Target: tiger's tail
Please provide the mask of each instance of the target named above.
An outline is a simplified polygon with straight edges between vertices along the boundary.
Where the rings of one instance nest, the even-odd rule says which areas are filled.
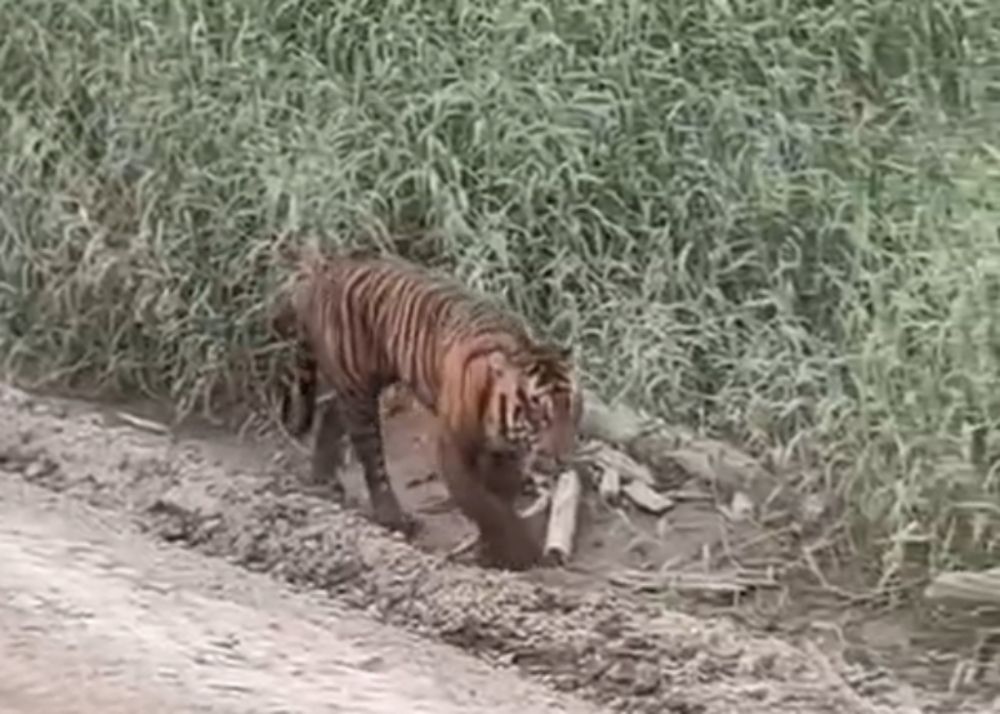
[[[294,352],[291,365],[283,374],[280,402],[281,421],[295,438],[301,438],[311,429],[315,418],[319,388],[318,365],[304,330],[303,319],[305,292],[310,282],[318,277],[316,273],[322,264],[322,254],[317,241],[293,241],[285,236],[277,237],[274,252],[279,264],[289,271],[288,277],[279,287],[270,307],[268,325],[272,334],[283,341],[291,341]],[[297,401],[297,418],[293,424],[291,418]]]

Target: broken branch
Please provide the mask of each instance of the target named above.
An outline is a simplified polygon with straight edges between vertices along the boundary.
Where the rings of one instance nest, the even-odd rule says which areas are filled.
[[[675,505],[673,499],[652,489],[649,485],[641,481],[631,481],[623,487],[624,494],[639,508],[655,515],[659,515],[667,511]]]
[[[559,475],[552,496],[552,501],[545,541],[544,556],[559,565],[565,564],[569,558],[576,529],[577,513],[581,495],[581,483],[577,471],[570,469]]]

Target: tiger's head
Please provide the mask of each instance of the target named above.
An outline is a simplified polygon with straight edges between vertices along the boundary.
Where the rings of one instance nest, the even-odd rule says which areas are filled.
[[[582,399],[573,364],[571,349],[550,345],[541,345],[528,352],[510,354],[497,350],[488,356],[492,387],[486,395],[483,426],[488,448],[499,451],[513,451],[524,457],[530,457],[536,469],[550,474],[563,467],[572,455],[576,444],[576,433],[582,412]]]

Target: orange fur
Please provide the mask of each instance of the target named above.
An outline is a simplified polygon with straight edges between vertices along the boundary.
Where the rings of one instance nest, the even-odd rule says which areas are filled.
[[[514,510],[512,501],[524,472],[525,458],[542,456],[554,464],[570,457],[580,412],[580,396],[568,350],[535,341],[517,318],[448,280],[401,260],[354,253],[329,258],[309,249],[300,255],[297,269],[281,300],[274,326],[282,334],[297,339],[300,365],[314,364],[312,376],[298,373],[302,394],[313,394],[320,374],[338,396],[324,411],[319,432],[325,441],[348,432],[363,467],[377,520],[389,526],[408,530],[413,522],[404,515],[388,481],[382,449],[377,400],[383,389],[395,383],[403,383],[439,419],[439,457],[446,484],[463,512],[479,526],[483,539],[497,561],[510,567],[523,567],[534,561],[535,553]]]

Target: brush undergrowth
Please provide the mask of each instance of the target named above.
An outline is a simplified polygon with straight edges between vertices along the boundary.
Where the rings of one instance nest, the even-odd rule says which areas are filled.
[[[266,342],[262,321],[267,294],[279,276],[271,260],[273,233],[318,232],[332,245],[360,238],[449,269],[476,287],[497,294],[559,338],[575,344],[591,380],[607,398],[627,398],[655,413],[759,445],[789,444],[825,463],[830,487],[843,489],[861,535],[893,561],[893,535],[929,536],[937,565],[956,555],[972,562],[991,556],[1000,509],[992,437],[1000,410],[1000,234],[1000,135],[994,101],[1000,92],[1000,22],[992,0],[667,0],[522,2],[511,0],[280,1],[276,0],[0,0],[0,337],[8,371],[169,397],[182,410],[252,387],[271,374],[278,356]]]

